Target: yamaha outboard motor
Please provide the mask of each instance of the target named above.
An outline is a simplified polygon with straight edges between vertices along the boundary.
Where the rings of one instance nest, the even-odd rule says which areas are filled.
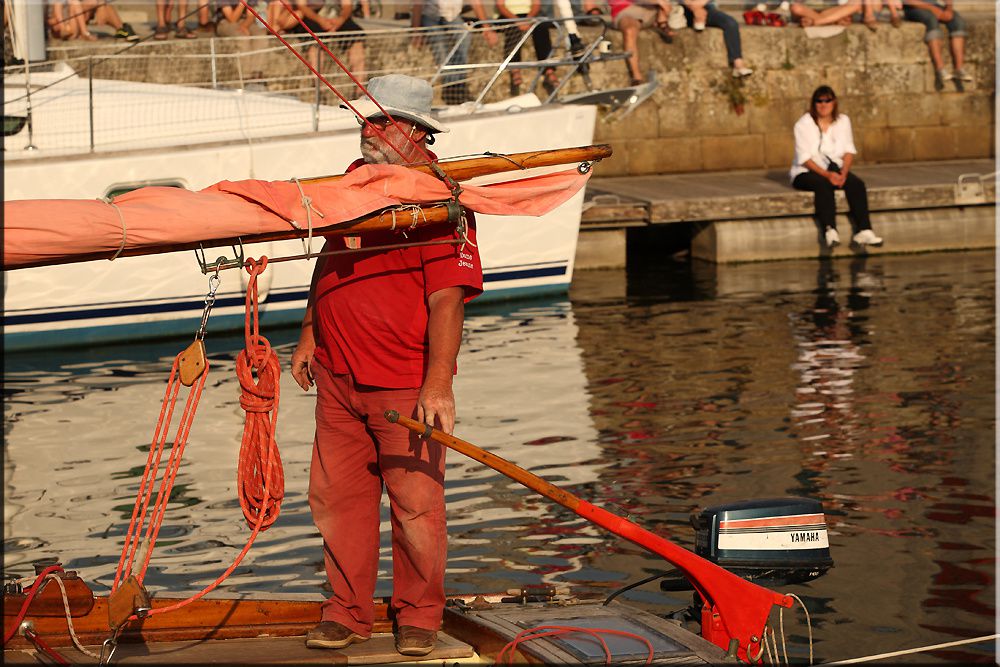
[[[734,502],[707,508],[690,517],[696,533],[695,553],[743,578],[769,587],[801,583],[817,578],[832,567],[826,523],[821,503],[816,500],[794,497]],[[679,572],[661,581],[661,589],[670,591],[687,590],[692,587]]]

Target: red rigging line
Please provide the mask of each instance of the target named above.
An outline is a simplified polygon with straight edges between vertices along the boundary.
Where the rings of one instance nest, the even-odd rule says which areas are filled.
[[[360,113],[343,94],[339,91],[297,51],[255,10],[248,4],[247,0],[238,0],[244,7],[321,81],[366,125],[372,128],[378,136],[398,154],[405,159],[401,151],[387,139],[383,131]],[[295,17],[304,30],[311,36],[316,43],[337,65],[362,92],[366,96],[370,99],[392,124],[425,158],[427,163],[432,165],[435,161],[427,151],[413,140],[408,134],[404,132],[397,122],[368,91],[365,87],[310,28],[304,21],[285,0],[279,0],[284,8]]]

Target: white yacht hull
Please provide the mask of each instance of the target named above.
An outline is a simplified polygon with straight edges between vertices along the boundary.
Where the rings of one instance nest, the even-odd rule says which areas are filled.
[[[84,345],[142,338],[195,334],[209,285],[192,252],[8,271],[4,276],[4,346],[9,350],[69,345]],[[341,128],[288,136],[64,156],[6,160],[4,168],[5,200],[28,199],[99,198],[123,185],[171,183],[196,190],[222,180],[258,179],[277,180],[341,173],[358,155],[358,129],[352,118],[326,124]],[[583,198],[583,192],[544,218],[477,216],[477,228],[486,290],[480,301],[566,291],[571,280]],[[593,106],[545,105],[509,111],[464,114],[452,108],[443,116],[451,131],[439,136],[434,149],[441,158],[488,152],[508,153],[592,144],[596,110]],[[271,264],[261,284],[262,323],[267,326],[300,320],[314,261],[300,260]],[[245,272],[224,271],[208,331],[242,328]],[[299,240],[245,246],[246,257],[296,255],[305,251]],[[220,254],[233,255],[232,249],[207,249],[210,262]],[[320,238],[312,243],[314,252],[323,243]]]

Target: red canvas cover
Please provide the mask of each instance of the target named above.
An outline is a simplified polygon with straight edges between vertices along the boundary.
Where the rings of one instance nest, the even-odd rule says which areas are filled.
[[[238,237],[252,243],[252,235],[307,227],[307,214],[303,204],[303,194],[311,200],[313,228],[349,221],[379,210],[407,203],[423,204],[448,200],[452,195],[447,185],[436,177],[399,166],[366,164],[339,180],[326,183],[298,183],[286,181],[223,181],[197,192],[165,187],[144,187],[120,196],[111,204],[95,200],[27,200],[4,202],[4,269],[12,269],[80,255],[117,251],[122,245],[129,249]],[[472,210],[484,214],[542,216],[566,201],[583,187],[590,175],[570,170],[488,185],[462,185],[460,203]]]

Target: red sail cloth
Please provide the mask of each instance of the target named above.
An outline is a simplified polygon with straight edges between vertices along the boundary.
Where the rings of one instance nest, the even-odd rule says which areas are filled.
[[[302,197],[303,193],[311,200],[313,229],[350,221],[375,211],[404,204],[427,204],[451,199],[451,190],[436,177],[399,166],[387,165],[364,165],[336,182],[322,183],[247,180],[234,182],[223,181],[197,192],[165,187],[143,187],[115,198],[113,205],[97,200],[27,200],[4,202],[4,269],[66,258],[105,252],[110,255],[122,247],[124,227],[124,249],[206,241],[284,231],[293,227],[308,228],[307,214]],[[542,216],[568,200],[583,187],[590,175],[572,169],[549,174],[488,185],[463,185],[459,201],[471,210],[484,214]]]

